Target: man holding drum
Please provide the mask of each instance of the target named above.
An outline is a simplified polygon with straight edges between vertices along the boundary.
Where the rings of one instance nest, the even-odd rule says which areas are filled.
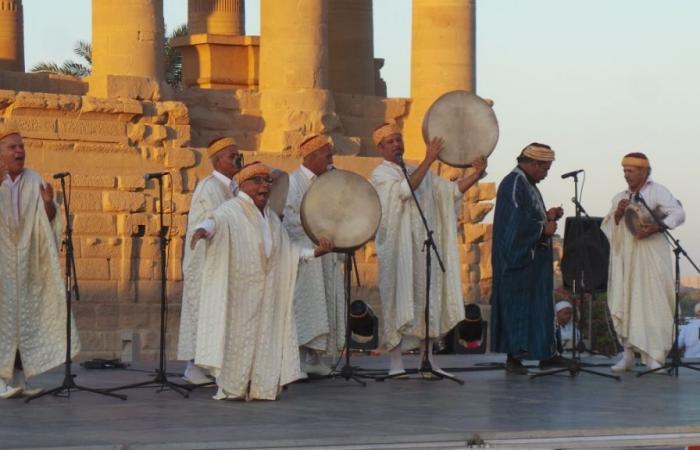
[[[561,208],[546,209],[543,199],[536,185],[546,177],[554,159],[554,153],[548,145],[533,143],[524,148],[517,159],[518,165],[503,179],[498,188],[493,226],[492,257],[493,281],[491,323],[491,339],[493,351],[507,354],[506,371],[523,375],[528,373],[521,359],[539,359],[542,365],[555,355],[552,248],[551,239],[557,228],[556,221],[564,214]]]
[[[344,285],[337,254],[327,254],[320,258],[312,259],[299,266],[294,296],[294,308],[302,367],[305,372],[321,375],[330,374],[330,367],[321,359],[321,355],[335,357],[343,346],[345,329],[344,300]],[[292,241],[302,247],[312,247],[313,243],[307,235],[302,225],[300,212],[303,196],[316,179],[332,167],[333,160],[331,143],[327,137],[316,134],[305,139],[300,146],[300,153],[303,160],[298,169],[291,174],[283,224],[287,230]]]
[[[411,193],[413,188],[423,210],[446,268],[446,273],[442,272],[436,262],[431,268],[430,338],[440,338],[464,318],[464,305],[461,288],[460,260],[458,252],[455,204],[469,188],[479,180],[487,165],[486,158],[480,157],[473,162],[474,171],[464,178],[451,182],[434,175],[429,169],[444,146],[441,139],[433,139],[427,147],[425,159],[417,166],[407,166],[410,186],[402,172],[404,145],[400,128],[394,124],[383,124],[374,131],[373,140],[384,160],[372,173],[371,180],[380,198],[382,213],[381,221],[375,240],[379,262],[379,287],[382,305],[382,325],[384,346],[390,350],[391,359],[389,375],[405,373],[401,352],[418,347],[425,336],[424,312],[425,308],[425,280],[426,270],[423,249],[426,233]],[[428,355],[433,370],[442,372],[432,359],[432,355]]]
[[[643,361],[650,370],[659,368],[664,361],[673,341],[674,282],[673,277],[673,266],[668,243],[663,234],[663,229],[654,221],[643,222],[633,234],[625,224],[626,209],[640,207],[643,214],[646,209],[641,200],[653,211],[659,211],[661,221],[665,228],[673,229],[685,221],[685,213],[679,201],[675,199],[668,189],[650,179],[651,168],[647,156],[642,153],[629,153],[622,160],[624,176],[629,188],[613,197],[612,207],[601,226],[610,243],[610,264],[607,299],[615,329],[624,349],[623,357],[610,369],[617,372],[629,370],[634,366],[634,351],[640,352]]]
[[[259,161],[244,167],[236,177],[241,190],[237,196],[225,202],[210,214],[209,218],[197,226],[191,240],[191,248],[195,249],[199,239],[207,239],[205,262],[201,284],[202,292],[199,307],[199,326],[196,352],[198,365],[207,368],[215,376],[219,390],[214,399],[275,399],[282,386],[303,377],[300,369],[298,343],[292,303],[299,259],[305,260],[324,255],[332,250],[333,244],[325,238],[319,238],[319,247],[301,249],[292,243],[279,218],[268,205],[272,180],[270,169]]]
[[[238,192],[238,185],[234,178],[242,166],[242,156],[239,152],[236,141],[230,137],[221,137],[211,141],[206,151],[208,157],[214,169],[212,173],[198,184],[193,196],[188,217],[188,230],[185,241],[189,241],[195,231],[195,227],[225,201],[234,197]],[[185,249],[183,264],[183,294],[178,343],[178,359],[189,360],[184,375],[185,380],[194,384],[206,383],[210,381],[199,367],[195,365],[199,302],[201,291],[201,280],[205,254],[204,245],[194,250]]]

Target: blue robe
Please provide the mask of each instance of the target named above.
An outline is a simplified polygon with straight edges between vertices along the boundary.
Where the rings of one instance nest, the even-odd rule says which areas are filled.
[[[491,324],[491,342],[493,352],[509,353],[519,358],[532,359],[545,359],[551,357],[555,349],[552,255],[551,240],[543,238],[543,231],[546,220],[546,210],[540,192],[520,168],[516,168],[504,178],[498,189],[493,227],[492,256],[493,278]]]

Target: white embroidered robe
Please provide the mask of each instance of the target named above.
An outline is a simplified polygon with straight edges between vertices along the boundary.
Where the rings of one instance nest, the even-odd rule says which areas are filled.
[[[217,384],[231,397],[243,397],[254,399],[275,399],[281,386],[302,378],[293,309],[293,295],[300,252],[291,242],[277,215],[268,207],[265,212],[270,227],[272,248],[268,257],[265,253],[262,231],[262,219],[256,206],[249,200],[240,195],[223,203],[211,216],[215,224],[215,235],[206,243],[207,249],[203,276],[195,363],[210,370],[217,379]]]
[[[674,320],[673,318],[675,297],[674,290],[674,271],[669,244],[662,233],[656,233],[644,239],[636,239],[626,227],[624,218],[615,225],[614,213],[620,200],[629,199],[632,194],[628,191],[623,191],[613,198],[611,209],[600,227],[610,242],[609,273],[607,299],[615,329],[621,341],[641,351],[644,361],[647,355],[659,362],[663,362],[672,345]],[[685,215],[681,205],[666,188],[649,180],[641,190],[641,195],[652,210],[658,207],[667,215],[663,221],[667,227],[673,228],[683,223]]]
[[[386,160],[372,172],[371,181],[379,195],[382,209],[382,219],[375,239],[379,265],[379,286],[382,305],[382,326],[383,346],[390,350],[400,343],[404,349],[416,347],[425,334],[424,319],[426,284],[425,254],[422,250],[426,234],[418,211],[411,196],[410,188],[399,166]],[[429,322],[431,338],[442,337],[464,318],[464,306],[461,288],[461,265],[458,251],[456,202],[462,195],[455,183],[444,180],[428,172],[419,186],[416,193],[429,225],[434,232],[434,238],[447,272],[441,273],[437,259],[432,254]],[[408,170],[411,174],[415,168],[409,166]]]
[[[199,302],[201,291],[201,280],[204,263],[206,245],[199,245],[193,250],[188,246],[197,224],[204,220],[221,204],[234,196],[230,187],[226,185],[214,175],[209,175],[197,187],[193,195],[188,216],[188,228],[185,239],[185,251],[183,261],[183,293],[179,333],[177,358],[181,360],[188,360],[195,359]]]
[[[343,348],[345,328],[344,283],[337,254],[330,253],[321,257],[302,262],[299,265],[294,296],[294,310],[299,341],[299,345],[335,356]],[[307,170],[307,174],[301,167],[290,175],[288,196],[284,212],[284,225],[294,243],[303,248],[311,248],[315,245],[306,234],[301,223],[300,212],[301,204],[304,194],[314,181],[309,176],[314,174]]]
[[[53,221],[49,221],[40,193],[42,181],[40,174],[25,168],[19,181],[19,222],[14,218],[11,193],[7,183],[0,186],[0,378],[8,380],[12,377],[16,353],[19,349],[25,375],[29,377],[45,372],[63,363],[66,355],[66,299],[63,273],[60,266],[58,249],[63,225],[59,209]],[[72,340],[71,351],[73,357],[79,350],[79,341],[74,321],[71,317]]]

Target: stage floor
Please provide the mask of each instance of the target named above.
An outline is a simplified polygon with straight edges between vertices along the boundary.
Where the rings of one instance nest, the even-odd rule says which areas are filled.
[[[663,449],[700,443],[700,372],[682,369],[679,378],[654,374],[637,378],[631,373],[623,374],[621,382],[584,373],[574,377],[560,375],[535,379],[493,371],[455,372],[466,384],[462,386],[450,381],[398,380],[368,381],[366,388],[341,378],[300,382],[289,386],[276,401],[235,402],[211,400],[214,388],[197,388],[187,400],[173,391],[158,392],[156,387],[123,391],[129,398],[125,401],[85,392],[73,392],[69,399],[47,396],[26,404],[20,399],[0,400],[0,448],[191,449],[290,448],[356,449],[460,449],[482,441],[491,448],[628,448],[652,445]],[[130,370],[86,370],[76,366],[77,383],[91,387],[109,387],[149,380],[152,376],[137,369],[150,369],[155,365],[139,363]],[[466,368],[492,361],[503,361],[502,357],[466,355],[436,356],[441,367]],[[44,387],[57,386],[63,379],[62,367],[35,379],[33,384]],[[352,363],[366,369],[386,367],[388,361],[381,357],[356,357]],[[169,372],[181,372],[185,364],[176,361],[168,365]],[[417,365],[417,357],[406,357],[410,367]],[[609,373],[603,366],[598,371]]]

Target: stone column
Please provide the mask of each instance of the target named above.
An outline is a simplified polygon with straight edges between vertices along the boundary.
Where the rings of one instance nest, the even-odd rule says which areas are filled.
[[[367,95],[375,95],[375,79],[373,43],[373,0],[329,0],[328,32],[329,36],[329,69],[330,87],[334,92]]]
[[[359,152],[359,142],[343,142],[342,126],[336,113],[333,96],[329,90],[328,69],[328,40],[327,35],[328,13],[328,0],[263,0],[261,4],[260,75],[261,108],[265,126],[261,137],[260,150],[264,152],[288,152],[298,144],[307,133],[336,133],[334,140],[337,151],[341,153]]]
[[[245,5],[244,0],[188,0],[188,26],[190,35],[199,34],[208,34],[238,36],[245,34]]]
[[[93,55],[92,75],[90,79],[90,95],[102,97],[123,97],[160,99],[160,90],[164,77],[164,33],[163,0],[92,0],[92,39]]]
[[[24,72],[24,52],[23,29],[23,9],[21,0],[0,0],[0,70]]]
[[[409,116],[404,129],[407,159],[422,159],[425,153],[425,145],[422,139],[421,126],[424,115],[431,104],[443,93],[453,90],[475,91],[475,24],[476,0],[413,0],[411,68],[411,92],[412,102]]]

